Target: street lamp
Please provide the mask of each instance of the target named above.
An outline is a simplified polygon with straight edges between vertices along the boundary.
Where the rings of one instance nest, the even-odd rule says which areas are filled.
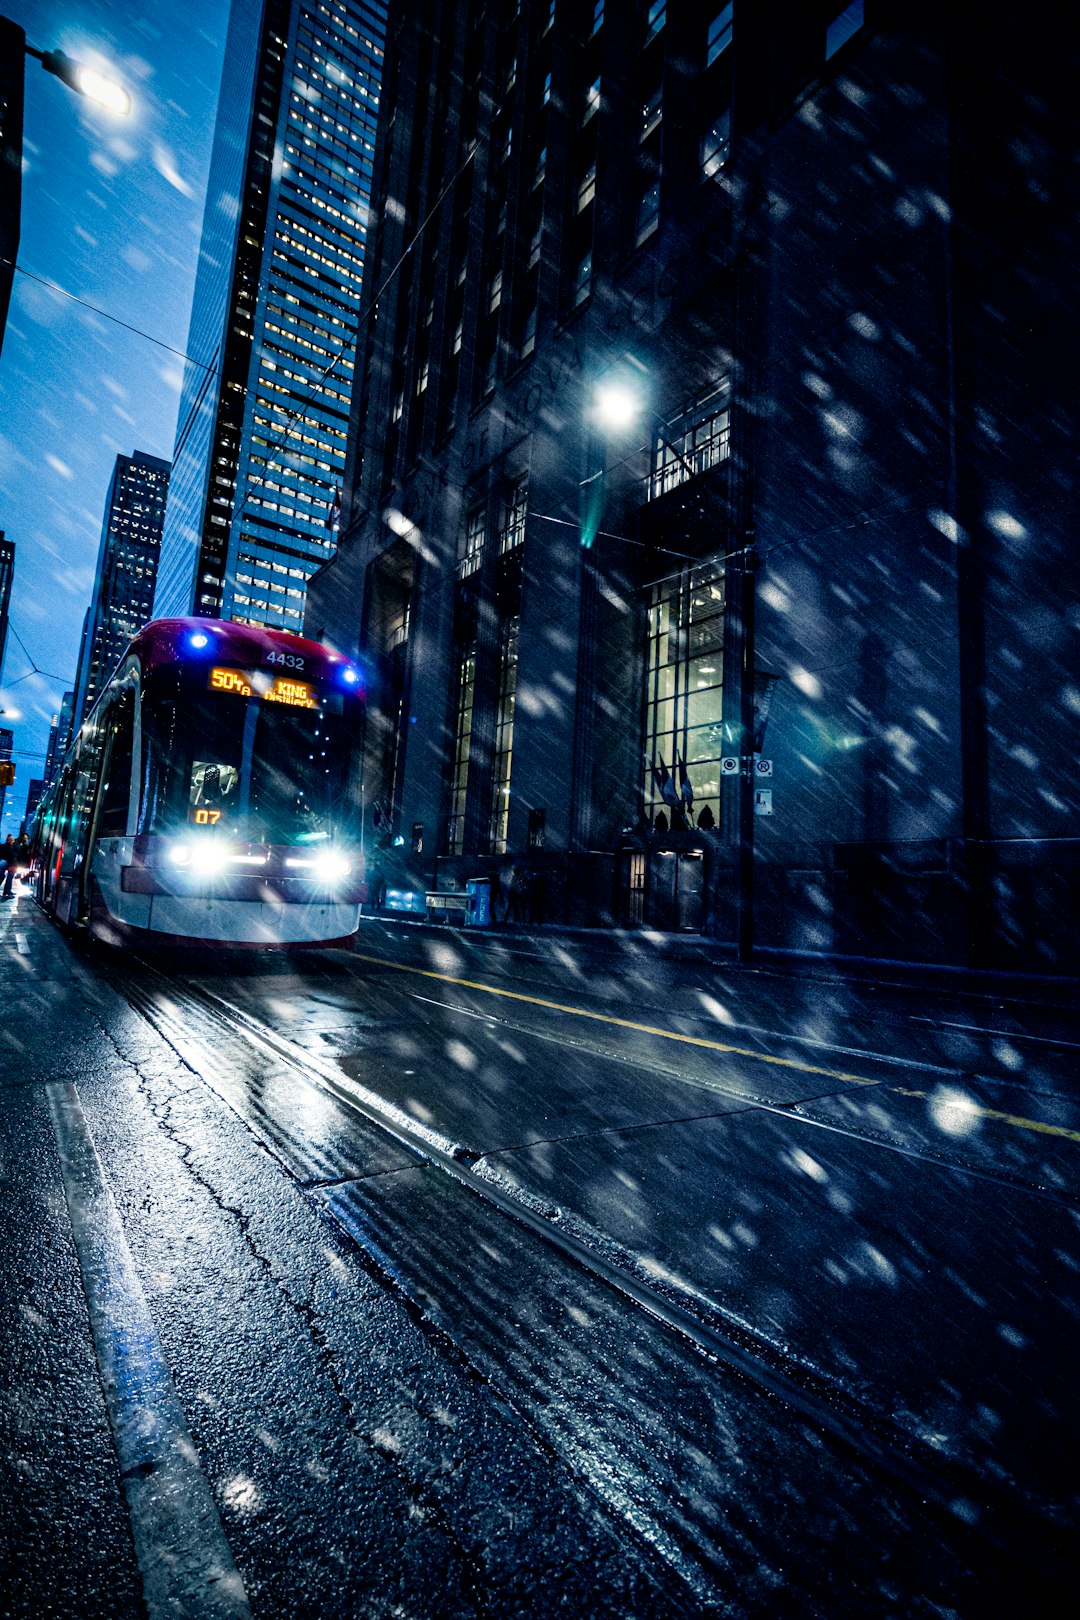
[[[27,44],[24,29],[6,17],[0,17],[0,350],[2,346],[20,239],[21,185],[23,154],[24,55],[36,57],[45,69],[76,91],[115,114],[124,116],[131,112],[131,96],[120,84],[96,70],[74,60],[59,50],[43,52]]]
[[[121,84],[69,57],[61,50],[42,52],[29,45],[24,45],[25,53],[40,60],[44,70],[58,77],[71,88],[121,117],[130,114],[132,103],[130,94]]]

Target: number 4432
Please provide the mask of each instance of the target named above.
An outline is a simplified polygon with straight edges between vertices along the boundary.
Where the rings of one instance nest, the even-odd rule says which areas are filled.
[[[306,660],[301,656],[280,651],[273,651],[267,655],[267,662],[294,669],[304,669]]]

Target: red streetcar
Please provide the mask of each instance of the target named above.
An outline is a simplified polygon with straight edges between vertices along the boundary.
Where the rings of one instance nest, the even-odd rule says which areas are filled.
[[[313,641],[275,630],[205,619],[163,619],[147,625],[137,636],[67,752],[60,776],[38,808],[34,826],[38,901],[63,925],[84,925],[102,941],[211,943],[232,946],[328,945],[348,942],[356,933],[363,890],[359,772],[364,691],[357,665]]]

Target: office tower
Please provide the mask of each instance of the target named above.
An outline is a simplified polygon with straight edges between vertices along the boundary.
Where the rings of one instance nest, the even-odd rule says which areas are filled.
[[[74,729],[78,729],[116,667],[133,635],[151,618],[170,470],[170,463],[136,450],[131,456],[117,455],[107,497],[93,594],[84,622],[73,707]]]
[[[0,680],[2,676],[9,623],[10,602],[14,576],[15,556],[15,543],[5,537],[4,532],[0,530]]]
[[[0,768],[0,779],[0,840],[15,829],[2,826],[5,807],[5,801],[9,785],[9,777],[13,778],[12,759],[14,740],[14,732],[9,728],[0,726]]]
[[[29,780],[27,798],[23,821],[23,829],[28,832],[38,805],[45,792],[46,784],[44,777]]]
[[[388,53],[372,205],[371,288],[379,287],[377,319],[362,324],[338,555],[309,586],[307,628],[368,659],[374,675],[365,782],[394,886],[458,885],[483,872],[541,874],[551,920],[707,931],[744,957],[774,951],[1052,969],[1075,959],[1080,901],[1080,792],[1075,769],[1080,702],[1067,608],[1077,569],[1069,522],[1079,383],[1061,335],[1073,322],[1060,271],[1078,248],[1062,154],[1070,150],[1077,30],[1055,36],[1000,4],[972,36],[959,5],[668,0],[463,3],[404,4]]]
[[[57,776],[71,739],[73,728],[75,692],[69,691],[64,693],[59,713],[52,718],[47,749],[44,777],[46,787],[50,786]]]
[[[188,346],[188,350],[155,615],[196,613],[300,631],[308,576],[334,552],[366,238],[385,23],[385,5],[364,0],[235,0],[231,16]]]

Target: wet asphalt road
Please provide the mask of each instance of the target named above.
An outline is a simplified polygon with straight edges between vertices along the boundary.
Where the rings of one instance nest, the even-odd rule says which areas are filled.
[[[981,1615],[1014,1612],[1012,1582],[1045,1614],[1073,1564],[1077,1489],[1075,1400],[1080,1120],[1075,1083],[1078,1025],[1070,1008],[733,973],[640,944],[607,953],[557,939],[476,942],[446,931],[365,926],[358,951],[291,960],[124,962],[75,951],[22,900],[0,920],[0,968],[7,1010],[0,1047],[0,1204],[12,1262],[3,1273],[3,1614],[508,1615]]]

